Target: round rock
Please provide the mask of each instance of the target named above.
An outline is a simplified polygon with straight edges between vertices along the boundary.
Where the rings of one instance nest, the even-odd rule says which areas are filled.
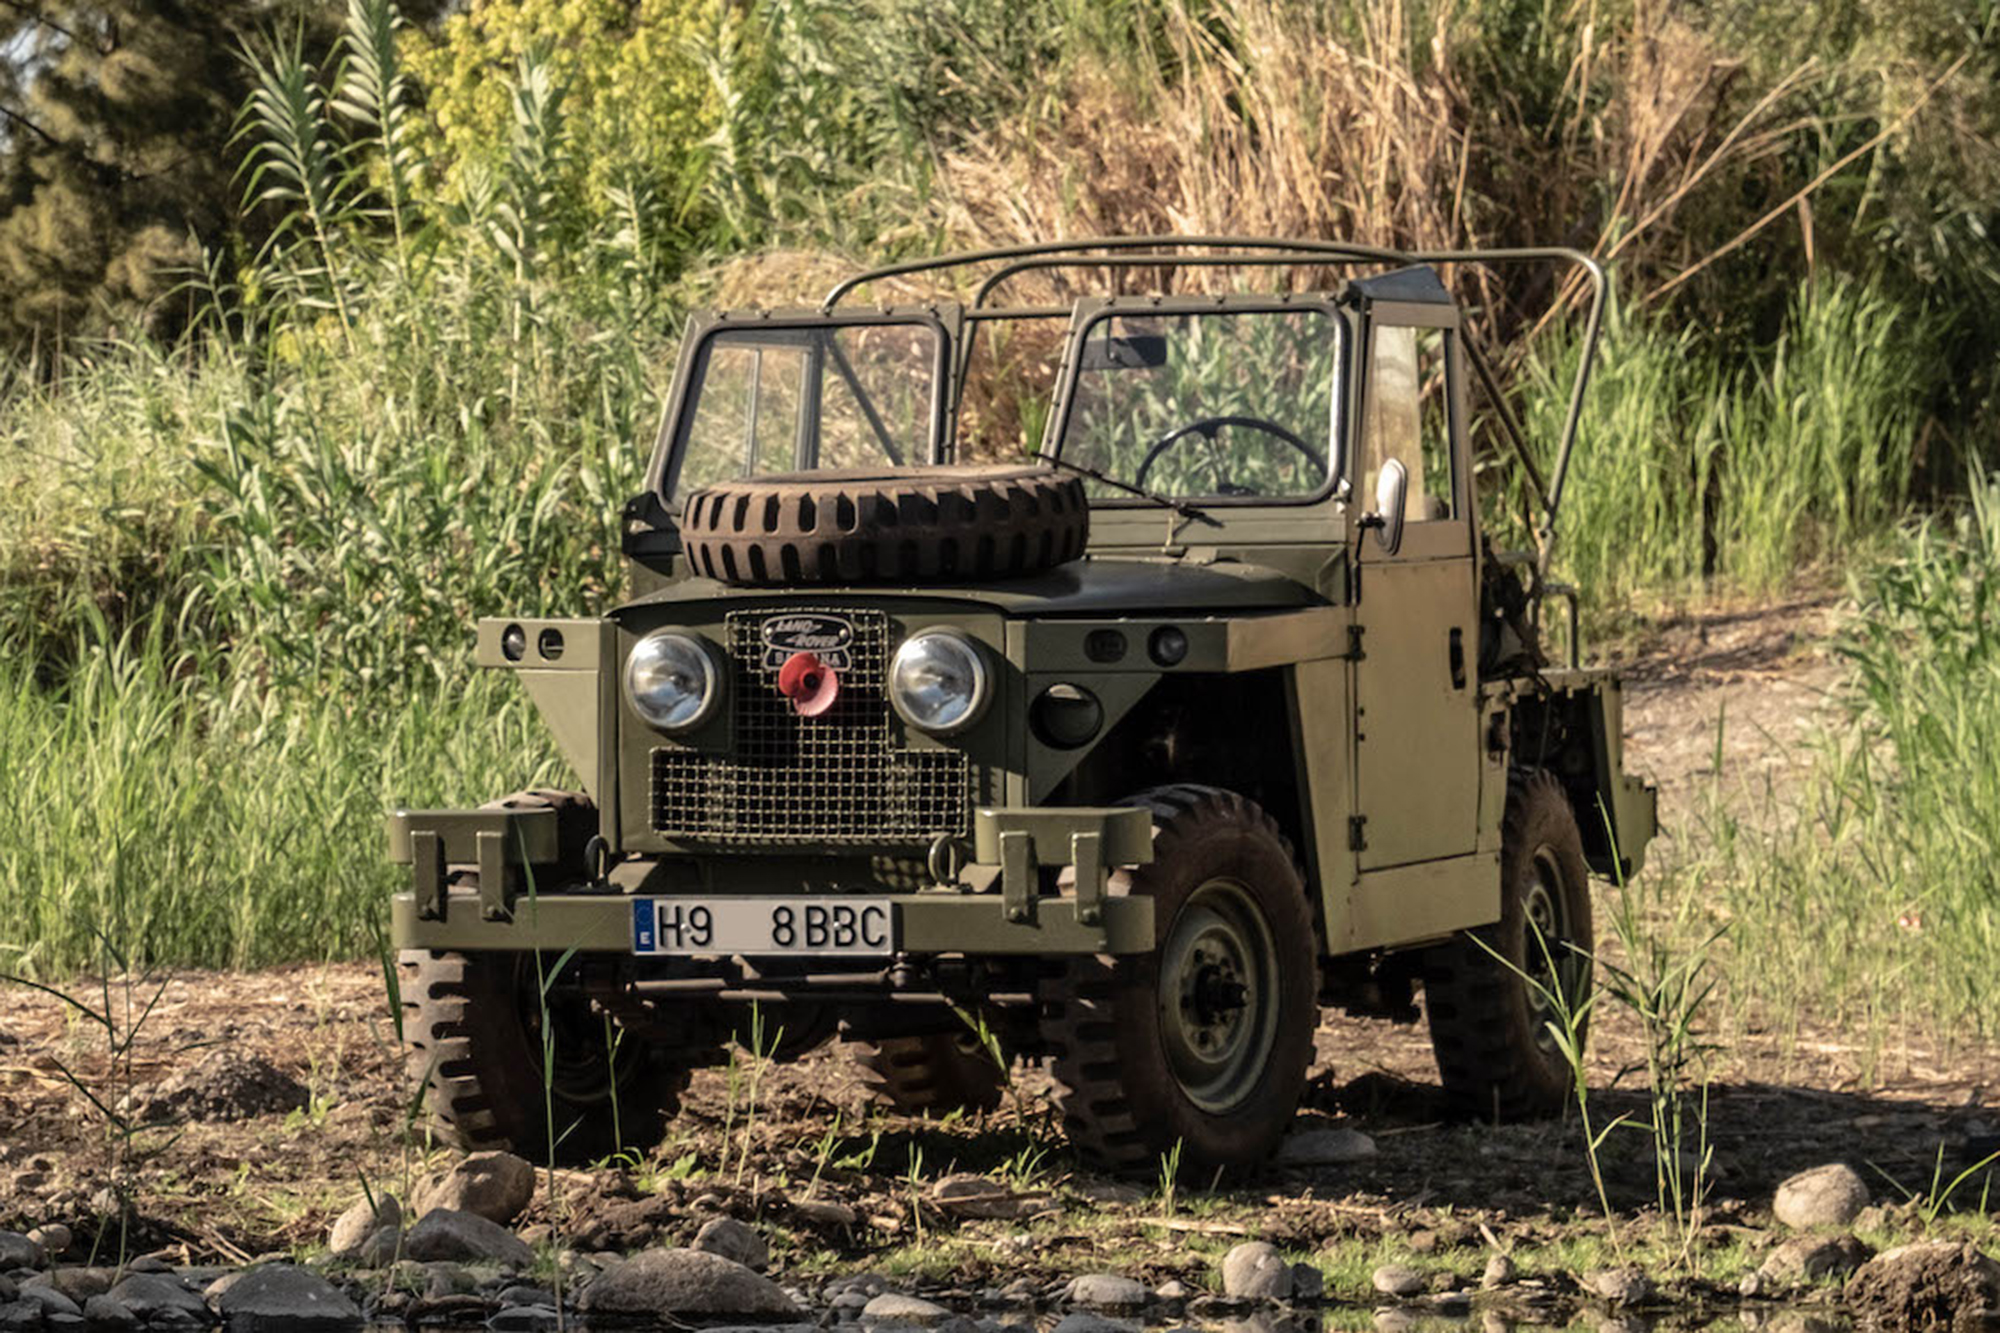
[[[795,1219],[816,1226],[848,1228],[855,1225],[859,1219],[856,1210],[844,1204],[833,1201],[800,1201],[792,1204],[792,1214]]]
[[[1823,1227],[1844,1227],[1852,1223],[1869,1201],[1869,1190],[1857,1172],[1843,1163],[1832,1163],[1794,1175],[1779,1185],[1773,1200],[1773,1211],[1780,1222],[1795,1229]]]
[[[1094,1310],[1140,1310],[1148,1303],[1150,1293],[1144,1285],[1130,1278],[1107,1274],[1089,1274],[1077,1278],[1070,1286],[1068,1297],[1075,1304]]]
[[[51,1269],[46,1275],[48,1283],[79,1304],[85,1303],[92,1297],[108,1293],[118,1273],[116,1269],[104,1267],[70,1267]]]
[[[885,1292],[870,1299],[861,1311],[861,1319],[865,1324],[934,1327],[952,1317],[952,1312],[942,1305],[916,1297],[892,1292]]]
[[[134,1273],[112,1287],[107,1295],[123,1305],[142,1321],[149,1323],[173,1322],[176,1316],[183,1316],[205,1326],[212,1321],[209,1309],[200,1296],[171,1276],[149,1273]]]
[[[18,1296],[21,1301],[37,1304],[42,1308],[45,1317],[58,1315],[81,1316],[81,1308],[76,1302],[41,1279],[21,1285]]]
[[[392,1195],[378,1192],[371,1201],[366,1197],[359,1200],[336,1220],[329,1231],[328,1250],[330,1256],[339,1259],[354,1259],[374,1234],[384,1227],[401,1227],[402,1211],[399,1201]]]
[[[522,1157],[506,1152],[494,1151],[469,1154],[419,1197],[419,1213],[441,1208],[475,1214],[502,1226],[512,1222],[532,1201],[535,1189],[535,1168]]]
[[[106,1295],[91,1296],[83,1305],[83,1316],[88,1326],[93,1329],[106,1331],[136,1329],[139,1325],[138,1316],[122,1303]]]
[[[701,1227],[692,1244],[695,1249],[718,1255],[759,1271],[767,1266],[769,1258],[769,1243],[753,1228],[733,1218],[719,1217],[709,1221]]]
[[[441,1261],[474,1263],[494,1262],[519,1268],[530,1267],[533,1262],[533,1253],[528,1245],[503,1227],[477,1214],[447,1209],[436,1209],[427,1213],[404,1237],[404,1255],[419,1262]]]
[[[584,1291],[579,1305],[587,1312],[608,1315],[692,1315],[708,1317],[744,1317],[776,1323],[802,1322],[808,1316],[774,1283],[737,1262],[704,1251],[676,1248],[648,1250],[605,1267]]]
[[[1816,1281],[1832,1275],[1843,1275],[1856,1269],[1870,1257],[1870,1250],[1854,1236],[1844,1235],[1836,1237],[1800,1236],[1791,1238],[1781,1243],[1768,1254],[1758,1269],[1758,1275],[1775,1284],[1791,1284]]]
[[[27,1233],[27,1239],[41,1247],[46,1259],[52,1259],[69,1249],[73,1239],[73,1233],[69,1227],[60,1223],[50,1223],[34,1228]]]
[[[42,1247],[28,1236],[14,1231],[0,1230],[0,1271],[16,1269],[41,1267],[45,1257]]]
[[[1490,1291],[1499,1289],[1516,1281],[1518,1276],[1517,1266],[1508,1254],[1496,1252],[1489,1257],[1482,1275],[1481,1284],[1482,1289]]]
[[[1247,1242],[1233,1247],[1224,1257],[1222,1265],[1224,1295],[1241,1299],[1285,1300],[1291,1297],[1293,1280],[1291,1267],[1273,1245],[1266,1242]]]
[[[310,1333],[331,1333],[362,1328],[361,1312],[348,1297],[318,1275],[289,1264],[274,1264],[253,1269],[219,1295],[217,1309],[230,1333],[288,1333],[291,1329]]]
[[[1653,1295],[1652,1285],[1642,1270],[1628,1266],[1588,1272],[1581,1280],[1581,1286],[1616,1309],[1641,1305]]]
[[[1427,1284],[1424,1275],[1416,1269],[1400,1264],[1387,1264],[1376,1268],[1371,1276],[1372,1287],[1378,1292],[1396,1298],[1407,1298],[1422,1294]]]

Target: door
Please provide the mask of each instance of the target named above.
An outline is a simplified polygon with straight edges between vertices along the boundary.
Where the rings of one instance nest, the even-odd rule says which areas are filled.
[[[1476,686],[1477,602],[1469,485],[1456,423],[1462,420],[1453,334],[1448,327],[1426,327],[1414,321],[1451,318],[1449,311],[1409,311],[1410,325],[1390,322],[1379,309],[1367,333],[1365,395],[1354,476],[1357,509],[1373,509],[1377,476],[1388,459],[1401,459],[1409,477],[1400,549],[1390,555],[1371,530],[1358,533],[1356,622],[1360,629],[1355,669],[1356,803],[1355,842],[1362,871],[1468,854],[1475,848],[1480,765]]]

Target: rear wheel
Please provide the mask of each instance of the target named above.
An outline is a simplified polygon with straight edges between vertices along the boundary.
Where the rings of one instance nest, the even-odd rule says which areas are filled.
[[[1587,1038],[1587,1019],[1577,1015],[1591,988],[1592,914],[1587,869],[1573,809],[1561,784],[1547,771],[1534,770],[1510,782],[1501,840],[1501,920],[1431,950],[1425,961],[1425,1005],[1444,1090],[1468,1113],[1503,1120],[1530,1119],[1559,1111],[1573,1093],[1573,1070],[1550,1028],[1567,1008],[1579,1047]]]
[[[1153,898],[1157,945],[1152,954],[1077,958],[1059,964],[1043,988],[1042,1027],[1068,1137],[1083,1156],[1103,1168],[1126,1172],[1158,1170],[1162,1157],[1177,1152],[1182,1167],[1206,1170],[1255,1165],[1275,1147],[1294,1115],[1306,1079],[1317,1022],[1316,938],[1302,878],[1290,847],[1268,815],[1252,802],[1227,791],[1187,785],[1151,790],[1128,800],[1153,812],[1155,861],[1115,873],[1111,891]]]
[[[989,1111],[1000,1105],[1008,1076],[970,1030],[883,1038],[855,1043],[854,1056],[863,1080],[879,1098],[911,1115],[942,1116],[956,1110]]]

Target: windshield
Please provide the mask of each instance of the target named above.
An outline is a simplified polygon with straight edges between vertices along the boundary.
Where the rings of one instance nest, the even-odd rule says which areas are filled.
[[[1112,313],[1095,320],[1082,339],[1073,396],[1057,452],[1062,459],[1159,496],[1195,500],[1254,498],[1304,499],[1322,491],[1328,480],[1341,369],[1344,324],[1322,308],[1270,310],[1223,310],[1182,313]],[[1085,483],[1094,498],[1124,498],[1118,489],[1095,481]]]
[[[941,338],[933,324],[897,322],[787,328],[724,328],[710,334],[702,345],[687,392],[675,457],[669,469],[672,503],[703,486],[760,473],[918,464],[933,462],[933,441],[941,363]]]

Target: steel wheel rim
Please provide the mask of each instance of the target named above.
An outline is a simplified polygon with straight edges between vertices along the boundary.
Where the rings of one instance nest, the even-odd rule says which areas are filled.
[[[1558,1054],[1558,1043],[1550,1025],[1565,1026],[1563,1011],[1573,1013],[1578,994],[1578,958],[1573,949],[1568,907],[1561,868],[1552,849],[1540,846],[1533,857],[1533,878],[1523,899],[1524,967],[1529,1014],[1537,1047],[1549,1055]]]
[[[1160,956],[1158,999],[1161,1033],[1169,1069],[1187,1099],[1205,1112],[1223,1112],[1239,1106],[1266,1065],[1276,1040],[1277,957],[1273,934],[1247,888],[1233,880],[1219,879],[1202,884],[1180,909]]]
[[[538,1083],[546,1077],[553,1093],[568,1103],[582,1106],[610,1101],[618,1077],[609,1043],[617,1034],[607,1034],[602,1019],[592,1012],[588,1000],[562,990],[558,984],[551,984],[545,1016],[552,1030],[552,1042],[545,1047],[543,1027],[544,1010],[538,998],[539,977],[530,959],[519,960],[515,991],[530,1070]],[[553,1054],[552,1064],[544,1064],[545,1050]]]

